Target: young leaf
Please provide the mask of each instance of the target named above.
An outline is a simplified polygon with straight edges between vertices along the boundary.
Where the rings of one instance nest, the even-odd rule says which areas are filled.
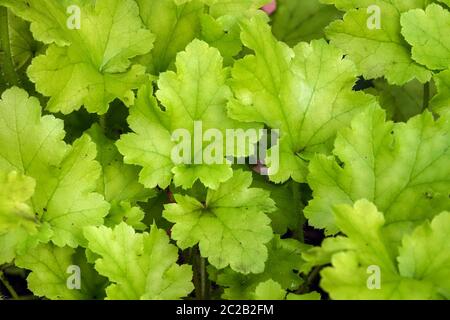
[[[279,283],[276,282],[271,279],[268,280],[259,284],[258,285],[255,289],[252,298],[256,300],[284,300],[286,295],[286,291],[281,287]]]
[[[403,14],[401,19],[402,27],[402,33],[406,39],[412,46],[412,50],[413,58],[418,62],[428,67],[430,70],[443,71],[434,75],[438,93],[432,100],[430,104],[435,112],[442,114],[448,111],[450,107],[450,98],[448,94],[450,83],[450,42],[447,35],[450,31],[450,11],[436,4],[432,4],[427,7],[425,11],[420,9],[412,10]]]
[[[201,16],[201,24],[202,28],[201,35],[201,39],[219,50],[224,60],[224,65],[232,65],[234,61],[233,57],[239,54],[243,47],[240,38],[240,27],[235,16],[224,16],[216,19],[209,15],[205,14]]]
[[[430,4],[425,11],[420,9],[411,10],[402,14],[401,18],[402,32],[405,38],[412,47],[412,56],[414,60],[432,70],[442,70],[450,68],[450,38],[447,36],[450,31],[450,12],[437,4]]]

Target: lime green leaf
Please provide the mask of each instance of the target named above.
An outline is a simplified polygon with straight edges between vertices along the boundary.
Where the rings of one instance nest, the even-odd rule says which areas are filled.
[[[231,65],[234,63],[233,57],[237,55],[243,48],[240,38],[240,28],[237,19],[233,16],[223,16],[216,19],[209,15],[201,15],[201,26],[202,24],[201,39],[219,50],[224,60],[224,64]]]
[[[20,172],[24,173],[29,176],[35,178],[40,175],[50,175],[50,166],[57,166],[62,160],[69,147],[62,140],[64,136],[63,122],[48,115],[41,117],[41,109],[37,98],[29,98],[27,92],[15,87],[4,92],[0,101],[1,127],[6,129],[0,132],[0,168],[11,171],[15,168]],[[40,186],[39,181],[37,181],[37,190]]]
[[[436,83],[438,93],[433,98],[430,103],[431,107],[438,113],[442,114],[445,112],[449,112],[450,108],[450,70],[447,70],[433,76]]]
[[[171,169],[174,165],[171,160],[171,151],[175,145],[171,139],[171,134],[168,129],[164,126],[165,122],[160,120],[165,115],[161,111],[155,98],[154,97],[151,85],[145,85],[138,92],[136,103],[130,110],[130,115],[127,120],[134,133],[122,135],[120,139],[116,144],[120,153],[124,155],[124,162],[128,164],[139,164],[144,167],[139,175],[139,181],[148,188],[153,188],[157,186],[165,188],[171,183],[172,175]]]
[[[327,268],[323,270],[321,274],[322,278],[321,285],[330,295],[333,300],[401,300],[425,300],[435,298],[432,293],[433,291],[431,284],[404,277],[400,277],[396,274],[388,273],[390,274],[382,273],[382,280],[381,289],[374,289],[370,290],[367,285],[367,281],[370,275],[367,271],[369,267],[376,259],[371,260],[368,262],[361,262],[357,255],[353,252],[339,253],[333,256],[332,263],[334,268]]]
[[[430,79],[431,73],[424,67],[413,61],[408,43],[404,39],[401,34],[400,15],[409,10],[426,6],[428,0],[364,0],[358,1],[336,0],[323,0],[324,3],[333,3],[337,7],[346,11],[343,19],[331,23],[325,32],[332,43],[342,49],[357,66],[359,71],[366,79],[385,77],[390,84],[401,85],[416,79],[423,83]],[[379,9],[379,27],[373,20],[377,18],[375,9]]]
[[[47,1],[41,1],[39,2],[23,0],[0,0],[0,4],[11,8],[15,14],[24,19],[31,22],[31,30],[35,39],[44,43],[47,44],[55,43],[61,46],[68,45],[70,42],[70,34],[68,31],[67,24],[68,16],[66,16],[66,9],[72,4],[78,4],[83,3],[83,0],[69,1],[71,0]]]
[[[105,219],[105,226],[112,227],[121,223],[124,222],[131,226],[137,230],[144,230],[148,227],[143,221],[145,214],[143,210],[138,206],[132,206],[129,202],[125,201],[115,202],[111,207],[109,214]]]
[[[28,288],[37,296],[55,300],[83,300],[100,299],[104,297],[104,288],[106,284],[106,279],[98,275],[95,271],[92,265],[87,262],[84,254],[84,250],[79,249],[77,250],[67,247],[60,248],[50,244],[42,244],[20,257],[15,261],[16,265],[32,271],[27,278]]]
[[[416,9],[402,14],[401,20],[402,28],[402,33],[406,39],[412,46],[412,56],[417,62],[426,66],[432,70],[442,70],[450,68],[450,40],[448,36],[450,29],[450,11],[447,10],[436,4],[431,4],[425,10]]]
[[[257,300],[284,300],[286,295],[286,291],[282,288],[280,284],[276,282],[271,279],[268,280],[259,284],[256,288],[254,292],[254,299]]]
[[[73,143],[73,147],[63,160],[56,176],[57,184],[53,190],[53,194],[48,201],[42,217],[44,221],[48,221],[54,230],[52,241],[59,246],[68,245],[74,247],[78,244],[83,243],[84,239],[82,235],[82,230],[84,226],[95,225],[101,225],[104,217],[108,211],[109,205],[100,194],[93,192],[96,190],[97,180],[100,175],[100,165],[95,161],[96,153],[95,145],[86,135]]]
[[[210,5],[209,9],[209,13],[214,17],[229,15],[241,15],[249,11],[258,9],[271,2],[271,0],[242,0],[238,1],[234,0],[202,0]]]
[[[106,218],[105,225],[112,226],[123,221],[132,226],[140,230],[145,229],[145,225],[141,221],[144,217],[144,212],[137,205],[138,202],[144,202],[156,195],[155,191],[143,187],[138,181],[139,168],[134,166],[123,163],[123,158],[112,141],[106,137],[98,125],[95,125],[86,132],[90,135],[97,146],[97,159],[102,167],[102,177],[99,181],[97,190],[104,195],[106,201],[111,204],[111,209],[110,213]]]
[[[147,189],[137,182],[138,176],[139,168],[134,166],[123,163],[123,158],[118,151],[113,141],[106,137],[99,125],[95,125],[86,132],[91,136],[97,147],[98,152],[97,159],[102,166],[103,178],[99,183],[98,187],[98,191],[104,195],[106,200],[110,202],[117,201],[128,201],[134,204],[137,202],[144,202],[155,194],[154,190]]]
[[[385,220],[383,214],[379,212],[374,205],[366,200],[360,200],[355,203],[354,208],[347,205],[338,206],[335,211],[335,217],[337,225],[347,236],[353,245],[351,249],[334,254],[332,260],[332,267],[325,268],[321,273],[322,277],[321,285],[330,295],[332,299],[435,299],[444,297],[448,292],[448,283],[446,276],[449,266],[449,259],[448,252],[441,250],[446,243],[444,235],[450,226],[450,214],[442,213],[433,220],[431,229],[427,222],[405,237],[399,256],[398,247],[394,247],[385,233]],[[437,263],[436,267],[441,268],[442,273],[436,273],[436,278],[427,278],[427,268],[420,270],[420,266],[430,265],[428,246],[434,244],[433,261]],[[415,265],[419,272],[415,273]],[[429,242],[432,238],[436,242]],[[397,255],[400,264],[397,264]],[[430,269],[434,268],[432,263]],[[412,254],[417,251],[417,255]]]
[[[35,191],[31,199],[30,206],[38,224],[38,233],[31,235],[20,228],[13,229],[6,234],[0,235],[0,242],[7,243],[9,252],[22,251],[34,246],[39,242],[47,242],[51,239],[56,244],[60,246],[68,245],[74,248],[83,242],[82,227],[90,225],[101,225],[109,207],[102,196],[94,192],[100,173],[100,166],[95,160],[96,152],[95,145],[87,136],[83,136],[71,146],[67,145],[62,141],[64,134],[61,121],[49,115],[41,117],[40,108],[37,99],[29,97],[22,89],[13,88],[4,92],[0,101],[0,126],[6,130],[0,130],[0,170],[9,171],[16,171],[34,179],[36,183]]]
[[[318,39],[324,37],[324,28],[332,21],[338,19],[341,15],[335,7],[323,4],[316,0],[298,1],[300,0],[277,0],[277,9],[271,18],[272,22],[273,33],[278,39],[287,43],[288,45],[293,46],[302,41],[310,41],[314,39]]]
[[[369,105],[375,103],[375,99],[360,92],[351,91],[357,74],[353,63],[342,56],[341,51],[321,40],[309,43],[301,43],[293,50],[283,43],[277,42],[271,33],[270,28],[261,17],[257,16],[244,23],[241,38],[245,45],[254,51],[256,55],[249,55],[235,63],[232,73],[232,85],[236,98],[229,103],[230,116],[240,121],[265,123],[270,128],[280,130],[280,138],[279,145],[272,148],[271,154],[280,154],[279,169],[268,160],[270,179],[275,182],[284,182],[291,177],[298,182],[304,182],[307,171],[307,161],[315,152],[329,152],[337,130],[351,120],[352,116]]]
[[[320,247],[318,246],[313,247],[306,251],[302,253],[302,258],[304,262],[300,270],[305,274],[309,274],[314,266],[322,266],[331,263],[331,259],[334,254],[344,250],[352,249],[353,245],[348,238],[341,236],[336,237],[331,237],[325,238],[322,242]]]
[[[0,234],[6,232],[10,229],[22,226],[32,232],[36,231],[37,223],[34,213],[30,205],[29,201],[34,192],[35,182],[32,178],[25,176],[14,171],[7,173],[0,170]]]
[[[128,70],[121,73],[111,73],[99,71],[94,67],[85,62],[82,57],[87,58],[84,54],[80,55],[76,55],[77,59],[71,59],[71,55],[67,51],[71,49],[50,46],[45,55],[39,56],[33,60],[32,64],[28,70],[28,74],[30,78],[36,85],[37,90],[44,95],[51,97],[47,105],[47,109],[52,112],[59,112],[67,114],[79,109],[83,105],[91,113],[105,114],[109,107],[109,103],[118,98],[128,105],[134,103],[134,95],[131,90],[136,88],[147,79],[144,75],[144,68],[138,65],[134,65]],[[49,79],[56,79],[62,79],[57,82],[47,80]]]
[[[146,79],[144,67],[132,64],[130,58],[150,52],[154,38],[148,30],[142,28],[138,7],[134,0],[102,0],[94,2],[81,0],[70,2],[51,2],[47,1],[42,4],[27,5],[28,1],[21,0],[7,3],[16,14],[32,22],[32,31],[36,38],[48,43],[54,42],[67,46],[61,47],[51,44],[45,54],[34,59],[28,71],[29,76],[40,93],[50,97],[47,107],[50,112],[61,112],[66,114],[79,109],[83,104],[89,112],[103,114],[108,110],[109,103],[118,97],[126,104],[133,104],[134,93],[130,90],[137,88]],[[69,18],[65,13],[69,5],[77,5],[80,10],[80,28],[68,28]]]
[[[218,272],[216,282],[225,288],[222,298],[227,299],[253,299],[253,293],[259,284],[271,279],[277,282],[282,289],[296,290],[302,282],[298,272],[302,267],[303,261],[300,255],[307,250],[308,246],[293,239],[281,239],[276,235],[268,245],[268,258],[263,272],[258,274],[244,275],[234,271],[228,268]]]
[[[128,121],[134,133],[123,135],[117,145],[124,158],[126,163],[138,165],[143,167],[140,176],[140,182],[150,189],[156,186],[165,188],[169,185],[173,176],[175,185],[190,188],[198,179],[207,187],[216,189],[220,183],[229,179],[232,174],[231,166],[225,158],[227,153],[226,146],[220,142],[219,148],[222,152],[219,161],[212,164],[195,161],[198,154],[203,154],[209,143],[203,141],[197,145],[196,141],[203,140],[202,132],[212,129],[219,131],[222,137],[226,137],[226,130],[245,126],[227,117],[226,110],[226,104],[232,93],[226,83],[227,72],[223,69],[221,57],[217,49],[209,47],[205,42],[194,40],[185,50],[177,55],[177,74],[171,71],[161,74],[158,83],[159,90],[155,93],[161,103],[165,108],[163,112],[153,95],[150,85],[140,90],[137,103],[131,110]],[[173,162],[172,152],[177,146],[171,137],[179,129],[190,136],[180,138],[179,144],[188,143],[189,151],[193,150],[192,155],[178,163]]]
[[[176,4],[174,0],[135,0],[139,6],[141,17],[144,23],[147,27],[155,36],[155,41],[153,50],[148,54],[138,60],[148,67],[148,71],[155,75],[165,71],[173,65],[177,53],[185,49],[186,45],[199,35],[200,31],[200,17],[204,10],[204,6],[200,1],[194,0],[187,3],[180,4]]]
[[[107,299],[177,299],[187,296],[193,289],[192,280],[192,271],[190,266],[186,265],[179,266],[176,262],[178,258],[178,249],[169,243],[169,238],[164,231],[152,226],[150,233],[137,234],[129,225],[122,223],[113,229],[102,226],[97,228],[89,227],[85,229],[85,235],[88,240],[88,248],[101,257],[95,261],[95,268],[101,275],[105,276],[113,283],[106,288]]]
[[[184,249],[199,244],[201,255],[208,258],[209,262],[216,268],[221,269],[229,265],[234,270],[245,274],[262,272],[268,255],[265,244],[272,238],[272,231],[270,227],[270,220],[265,213],[275,210],[274,202],[270,199],[267,191],[255,188],[249,188],[252,182],[251,173],[238,170],[234,172],[233,177],[219,186],[218,190],[208,190],[207,197],[205,203],[189,196],[175,195],[176,204],[166,204],[163,216],[171,222],[176,223],[172,229],[172,236],[180,248]]]
[[[385,112],[378,108],[373,108],[355,117],[350,128],[343,129],[336,138],[334,154],[338,159],[321,155],[316,156],[311,162],[308,181],[313,191],[313,199],[305,209],[305,214],[312,226],[326,229],[327,233],[334,233],[338,231],[332,212],[332,206],[340,204],[351,204],[355,201],[365,198],[373,202],[385,214],[386,226],[391,225],[393,232],[392,236],[398,239],[402,234],[398,228],[406,230],[450,207],[450,158],[449,137],[450,121],[444,117],[436,121],[428,111],[411,119],[406,123],[385,122]]]
[[[431,282],[438,287],[438,292],[448,300],[450,297],[450,279],[448,276],[450,273],[450,243],[447,238],[450,233],[450,212],[444,212],[434,218],[431,224],[426,223],[418,228],[411,234],[404,237],[401,248],[399,250],[400,254],[398,258],[400,273],[406,277],[418,279]]]
[[[29,235],[27,231],[22,228],[12,231],[6,233],[0,234],[0,264],[9,263],[15,258],[16,254],[16,250],[19,245],[26,241]],[[47,240],[49,239],[44,239]]]
[[[136,0],[140,8],[142,20],[147,27],[156,37],[154,48],[150,53],[138,58],[138,60],[142,65],[146,65],[149,72],[156,75],[169,69],[173,69],[176,55],[183,50],[192,41],[196,38],[203,40],[220,51],[227,65],[231,65],[233,56],[240,52],[242,44],[239,38],[239,22],[242,18],[256,14],[258,8],[269,1],[263,0],[245,0],[241,1],[229,0],[180,0]]]

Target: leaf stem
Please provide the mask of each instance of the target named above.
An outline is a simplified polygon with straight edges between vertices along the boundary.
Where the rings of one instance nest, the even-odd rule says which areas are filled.
[[[430,82],[428,82],[424,84],[423,101],[423,111],[429,109],[430,91]]]
[[[313,281],[315,280],[319,273],[322,267],[323,266],[316,266],[309,274],[306,280],[296,292],[297,294],[301,294],[308,293],[310,290],[310,288],[309,288]]]
[[[104,132],[106,132],[106,126],[107,128],[106,121],[106,115],[104,114],[99,116],[99,124],[103,131]]]
[[[3,271],[0,270],[0,280],[5,287],[8,291],[13,299],[17,300],[19,297],[15,290],[11,285],[5,276],[3,272]]]
[[[4,54],[3,65],[3,73],[6,80],[8,86],[14,86],[19,84],[19,80],[15,70],[11,52],[9,33],[8,11],[9,10],[5,7],[0,6],[0,43],[2,50]]]
[[[208,277],[206,269],[206,259],[201,256],[200,251],[197,246],[194,250],[193,258],[194,278],[194,283],[197,300],[209,300],[209,288]]]
[[[300,184],[296,182],[292,180],[291,179],[290,184],[293,200],[293,205],[295,209],[299,211],[298,214],[302,216],[299,220],[299,222],[298,229],[294,231],[295,235],[295,238],[302,242],[304,242],[304,236],[303,225],[305,221],[304,217],[300,209],[299,204],[301,203]]]
[[[200,263],[200,270],[201,290],[201,295],[204,301],[208,299],[208,294],[207,281],[208,283],[206,268],[206,259],[200,256],[199,255]]]

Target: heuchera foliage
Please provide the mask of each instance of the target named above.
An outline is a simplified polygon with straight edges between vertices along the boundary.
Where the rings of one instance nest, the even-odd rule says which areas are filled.
[[[275,11],[271,0],[0,0],[0,277],[2,294],[15,298],[21,294],[56,299],[450,299],[450,0],[277,0]],[[195,136],[197,123],[224,135],[230,129],[279,131],[279,139],[256,165],[232,162],[179,164],[171,156],[176,144],[171,133],[181,128]],[[250,156],[250,151],[226,150],[222,158]],[[11,275],[21,275],[28,288],[13,281]],[[272,154],[280,154],[276,170]],[[207,149],[205,141],[193,153]],[[378,25],[367,22],[377,14]]]

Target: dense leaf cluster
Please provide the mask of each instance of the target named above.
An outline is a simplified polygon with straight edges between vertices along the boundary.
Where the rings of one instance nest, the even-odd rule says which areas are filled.
[[[20,285],[7,283],[12,274],[21,274],[33,296],[51,299],[327,299],[450,299],[450,0],[278,0],[276,12],[270,16],[260,9],[270,0],[0,0],[0,279],[14,298]],[[224,163],[176,163],[171,156],[176,144],[171,133],[182,128],[194,137],[197,123],[226,136],[227,129],[279,131],[279,141],[257,165]],[[223,158],[249,158],[251,150],[225,150]],[[379,29],[367,26],[374,7],[379,9]],[[78,10],[79,25],[72,28],[69,21]],[[279,153],[279,168],[270,160],[273,153]],[[204,141],[193,153],[206,151],[208,143]]]

